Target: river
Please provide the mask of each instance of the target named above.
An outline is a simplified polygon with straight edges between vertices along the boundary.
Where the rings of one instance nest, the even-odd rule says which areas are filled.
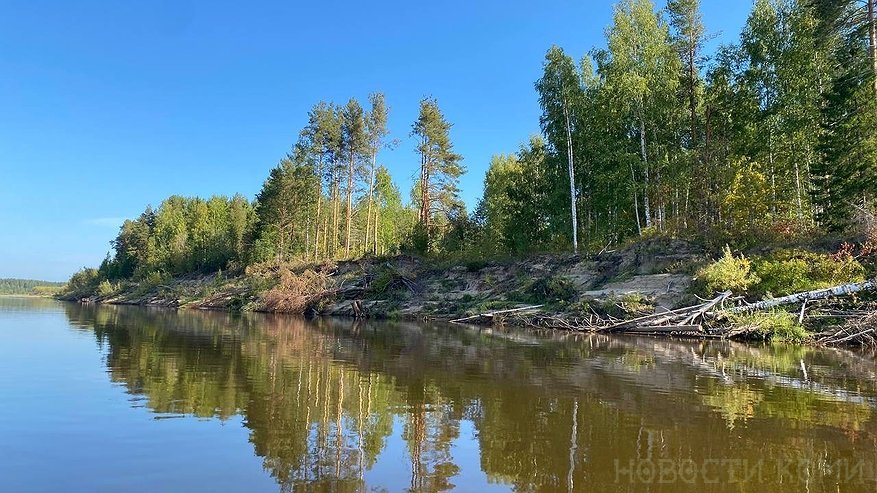
[[[714,492],[747,491],[874,491],[877,486],[877,361],[872,353],[803,347],[482,329],[426,323],[331,320],[306,321],[295,317],[73,304],[33,298],[0,298],[0,490],[12,492],[63,492],[458,491],[597,491]]]

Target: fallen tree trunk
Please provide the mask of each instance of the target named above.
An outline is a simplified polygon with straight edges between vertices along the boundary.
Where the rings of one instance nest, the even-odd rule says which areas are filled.
[[[838,286],[794,294],[782,297],[769,299],[748,305],[744,305],[724,310],[724,313],[735,314],[764,310],[779,306],[790,304],[801,303],[808,301],[823,299],[838,296],[848,295],[877,288],[877,284],[874,279],[862,282],[846,284]]]
[[[542,307],[544,305],[531,305],[533,306],[528,306],[486,313],[478,314],[471,316],[450,321],[450,323],[463,323],[470,320],[493,319],[497,315],[519,312],[534,310]]]

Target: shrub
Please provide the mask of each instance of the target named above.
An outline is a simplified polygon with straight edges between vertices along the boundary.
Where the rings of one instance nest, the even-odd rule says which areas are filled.
[[[851,282],[859,282],[864,280],[865,268],[848,253],[841,252],[835,255],[830,255],[794,250],[785,250],[756,261],[754,267],[759,280],[753,288],[754,294],[762,296],[781,296],[799,292],[825,288]]]
[[[368,283],[366,290],[367,294],[374,296],[387,294],[402,290],[413,290],[414,283],[416,280],[416,273],[407,270],[396,268],[388,264],[377,271]]]
[[[464,265],[467,271],[471,273],[478,272],[490,264],[487,260],[479,258],[480,259],[471,259],[464,261]]]
[[[552,276],[538,279],[531,284],[525,291],[525,301],[537,303],[552,302],[558,301],[567,302],[575,300],[578,296],[578,291],[572,282],[567,278],[559,276]]]
[[[748,329],[753,338],[766,340],[791,342],[798,343],[806,341],[809,337],[808,333],[802,326],[797,323],[797,318],[790,313],[779,310],[737,315],[730,320],[736,327]]]
[[[97,293],[102,297],[108,297],[113,295],[118,291],[118,286],[105,279],[98,284]]]
[[[592,315],[596,315],[603,318],[609,318],[624,319],[649,314],[654,312],[655,306],[653,301],[640,293],[631,292],[623,294],[619,296],[611,296],[606,298],[589,300],[578,303],[570,307],[571,312],[583,317],[588,317]]]
[[[160,271],[149,271],[138,284],[135,293],[139,295],[143,295],[157,290],[164,285],[168,284],[172,280],[170,276]]]
[[[702,287],[701,291],[707,294],[729,291],[740,293],[746,292],[751,286],[759,281],[758,277],[752,271],[752,266],[750,260],[743,256],[735,257],[728,246],[725,246],[722,258],[704,267],[697,272],[696,279]]]
[[[80,298],[94,295],[97,289],[101,279],[98,270],[93,268],[83,268],[72,275],[63,289],[61,295],[72,298]]]

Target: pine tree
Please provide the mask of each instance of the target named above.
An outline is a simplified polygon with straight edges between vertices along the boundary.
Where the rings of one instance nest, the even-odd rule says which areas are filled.
[[[459,201],[457,184],[460,176],[466,171],[460,163],[462,157],[454,152],[449,133],[451,126],[441,112],[435,99],[425,97],[420,103],[420,112],[418,118],[413,125],[411,134],[418,139],[417,151],[421,156],[420,175],[417,183],[419,202],[419,224],[426,242],[425,248],[429,249],[434,236],[433,227],[433,215],[440,214],[446,219],[453,204]]]
[[[365,118],[368,146],[371,156],[367,202],[366,227],[364,252],[370,248],[369,238],[371,227],[372,209],[374,198],[375,177],[378,152],[387,145],[386,138],[389,133],[387,126],[388,111],[383,94],[379,93],[368,95],[371,107]],[[372,251],[377,255],[378,242],[375,234]]]
[[[353,197],[357,181],[362,172],[362,156],[366,151],[367,141],[365,115],[361,106],[356,100],[351,98],[343,109],[342,116],[342,148],[347,164],[347,169],[346,173],[347,183],[345,190],[346,196],[345,222],[346,226],[345,243],[345,256],[349,258],[351,247],[353,204]]]

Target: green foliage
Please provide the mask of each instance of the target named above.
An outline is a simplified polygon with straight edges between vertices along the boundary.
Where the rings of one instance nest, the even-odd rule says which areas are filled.
[[[285,159],[271,171],[256,199],[256,210],[258,219],[255,228],[255,235],[257,246],[255,261],[263,261],[275,258],[280,261],[305,253],[305,240],[310,231],[304,225],[308,224],[308,219],[314,212],[313,190],[318,183],[318,179],[312,168],[300,162],[301,156]]]
[[[604,299],[586,300],[571,307],[572,312],[584,317],[588,317],[594,314],[603,317],[609,317],[619,319],[625,319],[645,315],[654,312],[655,306],[654,302],[647,297],[639,293],[627,293],[619,296],[611,296]]]
[[[73,274],[64,287],[61,292],[61,296],[72,298],[80,298],[92,296],[94,295],[101,281],[101,276],[97,269],[91,268],[83,268]]]
[[[810,337],[809,333],[797,323],[796,315],[780,310],[773,311],[762,311],[735,316],[730,319],[731,324],[740,329],[748,329],[753,338],[766,340],[799,343],[806,342]]]
[[[568,278],[560,276],[550,276],[546,277],[542,277],[530,283],[520,291],[508,294],[509,299],[521,302],[538,304],[564,302],[563,303],[571,302],[578,298],[578,291],[575,286]]]
[[[749,161],[745,158],[741,158],[730,164],[735,173],[729,188],[724,196],[722,204],[725,217],[730,221],[729,226],[735,235],[756,234],[768,226],[770,207],[769,201],[770,195],[769,177],[762,171],[760,164]]]
[[[864,281],[865,268],[850,255],[839,255],[835,256],[796,250],[785,250],[754,261],[754,268],[759,281],[753,286],[752,293],[758,296],[780,296],[834,286],[847,283]]]
[[[386,264],[379,269],[373,274],[368,282],[366,289],[366,293],[371,297],[378,297],[400,292],[409,292],[413,287],[417,277],[414,272],[399,268],[397,268],[390,264]]]
[[[474,273],[478,272],[489,265],[489,261],[480,257],[479,259],[469,259],[465,260],[463,264],[467,271],[467,272]]]
[[[424,255],[428,253],[429,249],[430,237],[427,231],[426,225],[421,222],[417,222],[411,230],[402,246],[403,252],[419,255]]]
[[[100,282],[97,288],[97,293],[100,297],[104,298],[112,296],[118,292],[119,286],[110,282],[110,281],[105,279]]]
[[[169,274],[159,271],[151,271],[144,276],[139,282],[137,286],[136,293],[141,295],[157,291],[171,282],[171,277]]]
[[[753,284],[759,282],[759,278],[752,270],[752,262],[744,256],[735,257],[728,246],[726,246],[720,259],[700,269],[697,274],[696,278],[704,293],[710,295],[721,292],[730,291],[739,294],[746,293]]]
[[[149,206],[136,220],[126,220],[113,243],[115,256],[107,256],[98,270],[103,279],[114,280],[134,278],[143,279],[153,272],[160,271],[173,275],[195,272],[212,272],[227,266],[231,261],[242,261],[246,252],[246,241],[252,233],[255,217],[252,205],[240,195],[230,198],[215,196],[207,200],[177,196],[168,197],[155,211]]]

